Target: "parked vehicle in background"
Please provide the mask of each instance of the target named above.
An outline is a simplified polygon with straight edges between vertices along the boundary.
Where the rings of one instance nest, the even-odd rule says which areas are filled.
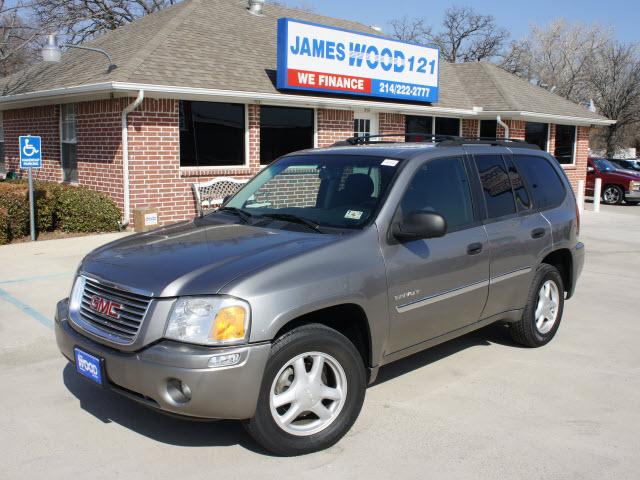
[[[634,205],[640,202],[640,173],[629,170],[621,170],[609,160],[602,158],[589,157],[585,187],[587,196],[593,196],[595,187],[595,179],[600,178],[602,182],[601,199],[603,203],[613,205],[618,205],[625,201],[629,204]]]
[[[122,239],[95,250],[82,260],[70,297],[58,303],[55,326],[58,347],[82,376],[152,408],[188,417],[243,420],[249,433],[266,449],[282,456],[309,453],[335,444],[354,424],[363,403],[367,384],[375,381],[379,367],[494,322],[506,322],[515,342],[537,348],[550,342],[560,326],[565,299],[571,298],[584,263],[584,245],[578,240],[579,213],[569,181],[555,159],[535,146],[502,141],[482,142],[448,138],[438,142],[338,146],[289,154],[269,165],[218,210],[190,221]]]
[[[629,170],[636,171],[640,172],[640,160],[636,159],[609,159],[610,162],[619,167],[623,169]]]

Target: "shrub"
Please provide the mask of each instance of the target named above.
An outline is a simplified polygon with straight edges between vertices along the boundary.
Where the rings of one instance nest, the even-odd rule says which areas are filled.
[[[68,187],[61,188],[56,196],[56,219],[58,228],[67,232],[92,232],[115,231],[119,228],[120,211],[112,199],[103,194],[84,187]]]
[[[9,217],[8,213],[6,209],[0,208],[0,245],[3,245],[9,243],[11,239],[10,235],[9,222]]]
[[[58,230],[69,232],[91,232],[114,231],[118,229],[118,223],[120,219],[120,212],[113,200],[103,194],[84,187],[79,187],[49,182],[39,182],[34,182],[34,197],[36,201],[36,226],[38,232]],[[5,244],[17,237],[28,235],[30,230],[28,190],[28,184],[25,180],[0,181],[0,210],[6,212],[5,216],[0,216],[0,243],[6,236]]]
[[[16,237],[29,234],[29,213],[28,192],[26,186],[12,182],[3,182],[0,186],[0,208],[7,212],[7,220],[9,240]]]

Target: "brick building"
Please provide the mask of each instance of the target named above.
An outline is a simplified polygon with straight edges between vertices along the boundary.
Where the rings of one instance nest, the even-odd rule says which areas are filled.
[[[135,207],[150,206],[159,208],[161,224],[192,217],[196,211],[191,185],[222,175],[246,179],[280,155],[303,148],[325,146],[355,134],[431,133],[469,136],[505,136],[507,126],[510,138],[527,140],[556,155],[574,185],[585,176],[591,126],[609,124],[609,120],[520,79],[488,63],[440,64],[440,96],[435,104],[380,100],[336,94],[299,93],[279,90],[276,85],[277,19],[287,17],[379,36],[378,31],[361,24],[267,4],[259,16],[248,11],[245,0],[189,0],[108,33],[90,44],[109,52],[118,67],[108,71],[103,57],[93,52],[69,49],[58,64],[41,63],[1,81],[0,112],[2,116],[0,169],[19,172],[18,135],[42,135],[45,167],[35,175],[40,179],[78,183],[107,193],[117,201],[127,221]]]

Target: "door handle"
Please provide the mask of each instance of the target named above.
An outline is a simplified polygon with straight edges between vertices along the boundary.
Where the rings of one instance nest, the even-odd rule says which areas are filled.
[[[467,253],[470,255],[475,255],[480,253],[483,249],[483,244],[479,242],[474,243],[470,244],[467,247]]]
[[[546,233],[544,228],[537,228],[531,231],[531,236],[533,239],[542,238],[545,234]]]

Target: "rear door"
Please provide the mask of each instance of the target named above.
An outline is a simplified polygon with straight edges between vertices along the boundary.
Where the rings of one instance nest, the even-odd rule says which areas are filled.
[[[405,213],[427,210],[441,214],[448,223],[448,232],[444,237],[422,240],[399,242],[390,237],[381,243],[387,271],[390,318],[390,334],[386,354],[402,350],[476,322],[479,318],[487,298],[489,266],[489,259],[486,234],[473,201],[468,172],[470,165],[463,155],[431,159],[418,168],[404,193],[393,222],[399,221]]]
[[[533,207],[528,189],[510,155],[506,152],[502,154],[475,154],[474,159],[482,187],[486,211],[486,217],[484,225],[488,239],[490,255],[490,274],[488,299],[482,315],[483,319],[509,311],[523,308],[533,275],[541,254],[551,246],[551,228],[549,222]]]

